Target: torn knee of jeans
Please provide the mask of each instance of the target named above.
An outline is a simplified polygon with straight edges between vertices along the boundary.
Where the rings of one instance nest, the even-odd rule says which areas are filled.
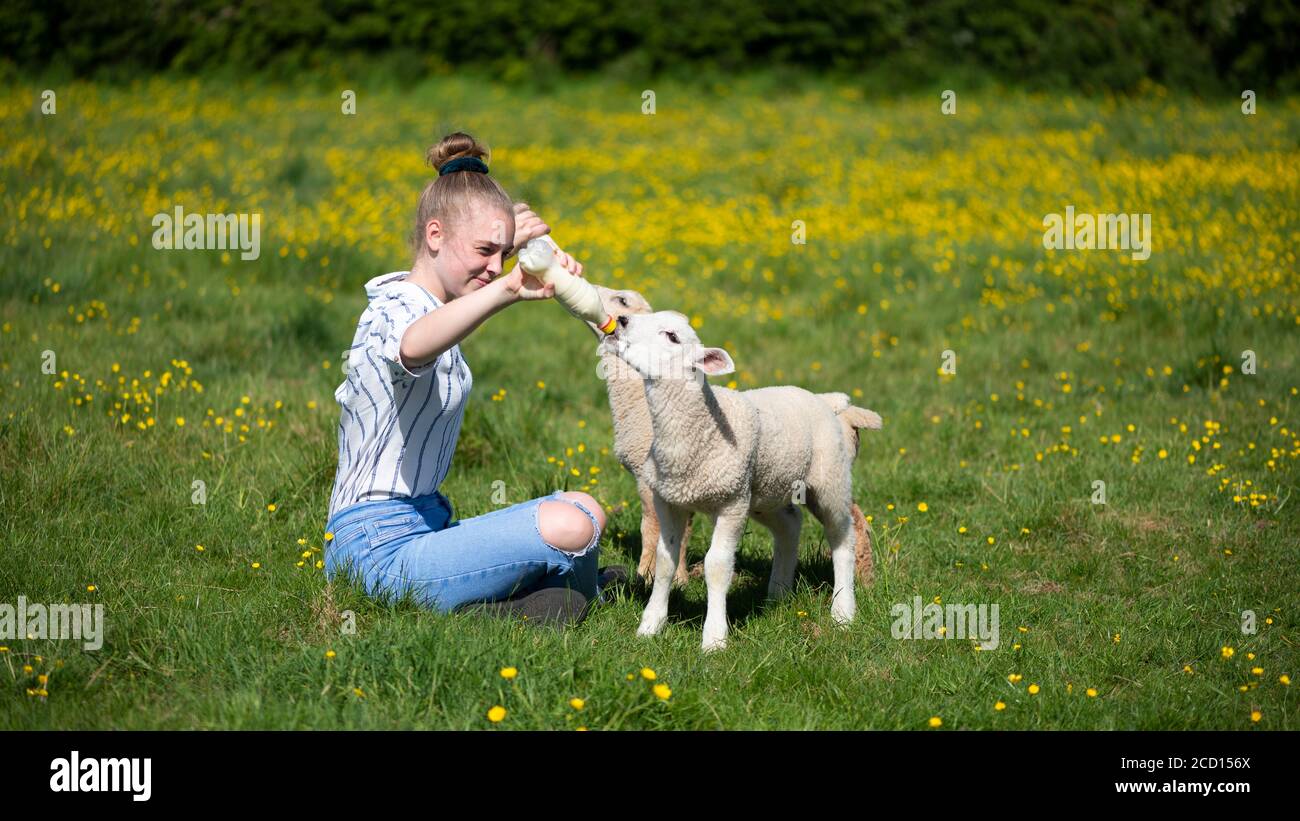
[[[601,531],[601,525],[598,524],[598,520],[593,511],[582,502],[576,499],[559,497],[558,501],[566,501],[582,510],[592,521],[597,531]]]
[[[571,499],[560,497],[557,492],[553,496],[553,500],[567,502],[583,512],[591,523],[593,532],[590,541],[580,550],[568,550],[551,544],[542,537],[540,531],[540,520],[534,520],[539,537],[544,544],[573,558],[583,557],[597,548],[602,534],[600,526],[593,513],[583,505]],[[537,510],[537,517],[540,517],[540,504]]]

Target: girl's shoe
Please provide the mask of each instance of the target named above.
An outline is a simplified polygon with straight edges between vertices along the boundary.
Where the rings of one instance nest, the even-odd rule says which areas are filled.
[[[496,616],[519,618],[530,624],[554,625],[563,628],[569,625],[579,623],[586,617],[591,604],[582,593],[567,588],[553,587],[540,589],[515,598],[494,602],[479,602],[463,605],[455,612],[477,611]]]
[[[607,591],[612,592],[626,585],[630,576],[626,567],[622,565],[611,565],[599,569],[597,584],[599,603],[608,603]]]

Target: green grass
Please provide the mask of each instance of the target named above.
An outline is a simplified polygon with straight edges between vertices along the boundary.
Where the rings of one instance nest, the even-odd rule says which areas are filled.
[[[154,79],[132,87],[72,85],[53,119],[33,114],[37,80],[0,97],[8,150],[0,174],[7,223],[0,253],[0,602],[100,602],[107,609],[104,647],[16,638],[0,656],[0,728],[485,728],[490,706],[506,706],[502,729],[924,728],[933,715],[947,728],[1298,728],[1297,651],[1296,387],[1300,384],[1300,312],[1294,256],[1300,103],[1282,99],[1254,123],[1217,101],[1040,97],[991,88],[944,121],[936,98],[855,99],[855,90],[808,84],[787,95],[760,80],[696,97],[688,87],[660,87],[658,120],[639,120],[640,90],[595,82],[557,88],[549,99],[456,79],[358,95],[366,119],[338,125],[337,92]],[[733,353],[741,388],[790,382],[818,391],[862,391],[854,402],[882,413],[885,429],[866,435],[855,468],[855,498],[875,523],[876,582],[858,590],[858,619],[844,630],[829,624],[830,569],[820,525],[806,516],[796,594],[765,603],[770,536],[753,523],[740,546],[726,651],[702,656],[703,580],[673,594],[668,627],[651,641],[634,636],[646,594],[635,588],[567,633],[373,602],[316,569],[335,466],[339,352],[350,342],[368,277],[407,266],[402,243],[423,176],[417,161],[446,120],[505,147],[493,171],[537,208],[599,283],[641,289],[656,306],[700,316],[702,338]],[[490,511],[493,481],[504,481],[510,504],[562,487],[592,491],[610,510],[602,562],[637,563],[640,513],[632,480],[610,455],[611,425],[590,334],[553,303],[511,307],[462,343],[476,383],[445,492],[462,518]],[[1092,210],[1152,210],[1158,249],[1143,267],[1106,253],[1044,255],[1038,219],[1067,201]],[[222,261],[219,252],[158,252],[149,247],[149,217],[174,199],[193,209],[265,211],[260,261]],[[898,641],[891,637],[890,606],[916,597],[1000,605],[1002,647],[977,653],[969,640]],[[94,382],[137,379],[150,392],[170,370],[169,384],[124,425],[106,414],[116,398]],[[811,213],[808,247],[780,250],[791,218]],[[545,110],[583,121],[522,132],[516,123]],[[779,236],[772,242],[733,235],[737,212]],[[1246,348],[1259,354],[1259,372],[1219,381]],[[697,519],[691,561],[701,561],[712,527]],[[673,693],[662,703],[639,674],[648,666]],[[251,427],[244,440],[211,424],[217,415]],[[1256,507],[1231,498],[1243,482],[1267,497]],[[957,376],[937,375],[943,349],[958,352]],[[558,168],[529,166],[530,152],[559,152]],[[1091,504],[1094,480],[1107,482],[1107,505]],[[1258,614],[1258,633],[1242,634],[1242,611]],[[356,613],[356,635],[341,634],[341,612]],[[69,377],[41,373],[44,350]],[[809,177],[805,160],[845,177]],[[206,483],[206,504],[192,503],[194,480]],[[48,696],[27,694],[44,672]],[[391,175],[387,151],[407,158]]]

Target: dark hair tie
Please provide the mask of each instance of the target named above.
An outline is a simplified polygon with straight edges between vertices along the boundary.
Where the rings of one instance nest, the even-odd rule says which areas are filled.
[[[464,156],[449,161],[442,166],[439,170],[439,177],[452,173],[460,171],[471,171],[486,174],[489,172],[488,166],[478,158],[470,156]]]

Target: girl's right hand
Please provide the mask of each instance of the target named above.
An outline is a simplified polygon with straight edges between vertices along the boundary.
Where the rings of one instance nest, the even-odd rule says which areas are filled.
[[[554,296],[555,285],[549,283],[545,284],[524,270],[522,266],[516,264],[515,268],[502,280],[503,288],[511,297],[512,301],[549,299]]]

